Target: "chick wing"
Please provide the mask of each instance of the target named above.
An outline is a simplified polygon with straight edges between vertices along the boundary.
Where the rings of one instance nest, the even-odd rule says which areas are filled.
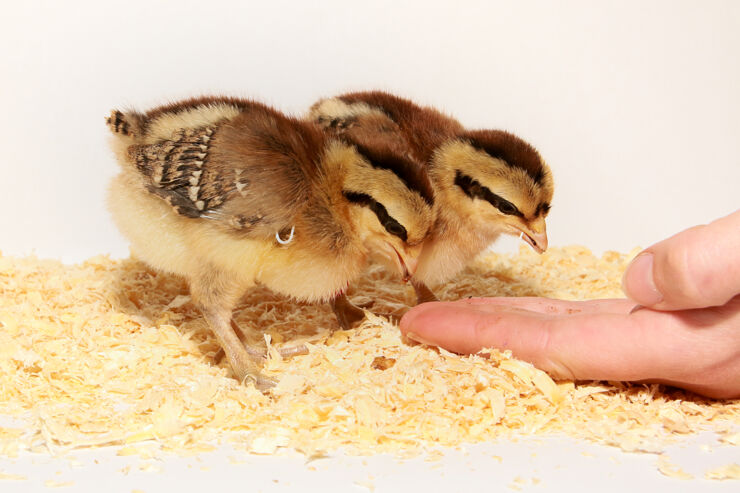
[[[282,120],[256,106],[243,108],[235,117],[200,126],[175,129],[168,137],[156,140],[140,139],[128,148],[128,156],[141,176],[146,190],[168,202],[177,214],[190,218],[207,220],[242,236],[256,239],[274,237],[276,232],[289,230],[295,219],[303,210],[310,194],[310,181],[317,173],[314,163],[307,154],[307,148],[321,146],[321,142],[307,142],[315,139],[291,128],[292,122]]]

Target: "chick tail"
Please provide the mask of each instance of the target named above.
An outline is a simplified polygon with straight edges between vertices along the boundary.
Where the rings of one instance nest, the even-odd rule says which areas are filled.
[[[134,112],[121,113],[123,112],[114,109],[106,119],[106,123],[113,134],[117,136],[134,138],[142,134],[141,116]]]

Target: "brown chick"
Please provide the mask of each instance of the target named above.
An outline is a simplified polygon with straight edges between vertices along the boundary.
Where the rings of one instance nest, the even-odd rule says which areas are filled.
[[[186,277],[193,299],[215,334],[238,380],[251,377],[261,389],[274,384],[260,374],[261,351],[244,347],[232,327],[232,311],[246,289],[258,282],[292,298],[311,302],[344,301],[343,293],[351,280],[360,275],[369,256],[380,257],[406,277],[414,273],[423,240],[431,226],[433,197],[428,179],[406,160],[378,151],[368,157],[351,144],[329,137],[316,125],[287,116],[255,101],[208,96],[159,107],[145,113],[113,111],[107,122],[114,135],[113,146],[122,170],[109,186],[109,207],[119,228],[132,243],[132,253],[157,269]]]
[[[548,166],[534,147],[509,132],[497,130],[467,130],[456,120],[433,108],[420,106],[406,99],[381,91],[351,93],[319,101],[311,107],[308,119],[317,122],[329,131],[352,138],[372,134],[375,139],[385,139],[394,152],[408,155],[424,163],[435,192],[435,223],[424,244],[417,271],[412,279],[420,303],[437,299],[427,286],[440,283],[455,275],[470,261],[502,234],[518,235],[540,253],[544,252],[548,244],[545,219],[549,211],[553,193],[553,180]]]

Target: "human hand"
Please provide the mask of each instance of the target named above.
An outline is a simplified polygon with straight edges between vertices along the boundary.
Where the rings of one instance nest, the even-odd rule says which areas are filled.
[[[740,210],[708,225],[691,228],[652,246],[636,257],[624,273],[623,286],[629,299],[599,300],[576,302],[538,298],[483,298],[421,304],[409,311],[400,322],[401,329],[410,339],[461,353],[474,353],[484,348],[510,349],[514,355],[561,379],[643,381],[663,383],[680,387],[714,398],[740,398]]]

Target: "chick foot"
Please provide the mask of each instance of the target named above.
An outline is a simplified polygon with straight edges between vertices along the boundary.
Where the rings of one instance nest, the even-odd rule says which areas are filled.
[[[267,354],[266,350],[248,344],[243,332],[236,322],[231,318],[231,327],[241,342],[248,355],[257,363],[262,364],[267,358]],[[296,356],[308,354],[308,348],[303,344],[286,348],[275,348],[283,358],[290,358]],[[225,355],[224,349],[221,349],[215,354],[214,359],[219,364]]]
[[[373,301],[356,305],[349,301],[346,295],[341,295],[330,302],[332,309],[336,316],[340,326],[344,330],[349,330],[358,326],[365,318],[366,314],[363,308],[368,308],[374,305]],[[388,319],[390,323],[397,325],[405,312],[400,313],[372,312],[374,315]],[[424,286],[425,289],[430,293],[434,300],[436,300],[433,294]]]
[[[246,342],[246,338],[242,330],[232,318],[231,323],[232,328],[239,338],[248,354],[257,361],[264,362],[267,358],[267,351],[251,345]],[[300,355],[308,354],[308,348],[303,344],[301,344],[293,347],[283,348],[275,348],[283,358],[288,358]]]
[[[262,375],[260,368],[255,359],[246,349],[235,331],[231,328],[231,314],[229,310],[222,310],[211,308],[204,308],[202,311],[206,320],[216,336],[229,363],[237,379],[242,382],[248,379],[253,381],[257,389],[263,392],[276,385],[275,381]]]
[[[365,311],[350,302],[346,294],[341,294],[330,301],[331,307],[337,318],[338,323],[343,330],[348,330],[357,326],[365,317]]]
[[[416,293],[417,297],[417,304],[425,303],[426,302],[439,301],[435,294],[423,283],[412,278],[411,283]]]

